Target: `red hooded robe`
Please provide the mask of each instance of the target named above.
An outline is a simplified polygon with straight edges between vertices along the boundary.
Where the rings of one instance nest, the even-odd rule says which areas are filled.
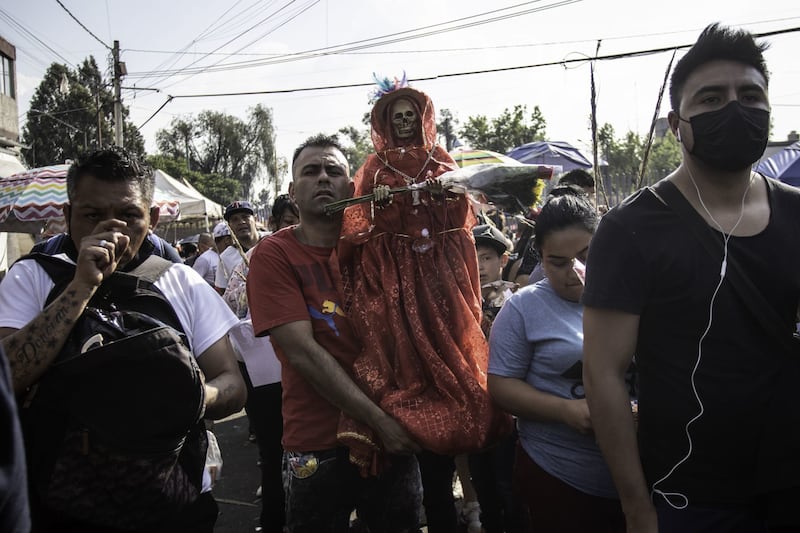
[[[392,203],[382,209],[374,209],[372,204],[358,204],[345,210],[341,239],[337,252],[342,277],[345,308],[364,348],[352,367],[354,380],[378,406],[398,421],[425,450],[451,455],[480,450],[511,429],[511,418],[495,409],[487,391],[488,346],[481,329],[481,297],[476,249],[471,229],[475,222],[469,199],[463,194],[447,193],[441,196],[422,191],[394,194]],[[393,188],[421,182],[458,167],[448,153],[436,144],[435,112],[428,96],[412,88],[402,88],[380,98],[371,112],[372,138],[376,153],[370,155],[355,176],[355,196],[370,194],[379,183]],[[363,473],[377,472],[381,465],[380,444],[369,427],[343,415],[339,426],[338,439],[350,448],[351,461],[360,466]],[[395,142],[390,114],[393,101],[403,96],[412,102],[421,120],[421,130],[407,146]]]

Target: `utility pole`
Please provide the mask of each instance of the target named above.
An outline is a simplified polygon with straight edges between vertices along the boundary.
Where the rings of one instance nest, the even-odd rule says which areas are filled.
[[[113,56],[113,62],[114,76],[113,80],[114,92],[114,108],[115,144],[121,148],[123,145],[123,129],[122,114],[121,91],[121,77],[127,74],[125,63],[120,61],[120,54],[119,41],[115,40],[112,52]]]
[[[277,150],[275,149],[276,135],[274,129],[271,137],[272,147],[272,160],[273,174],[274,186],[273,205],[279,194],[280,184],[278,164],[277,157]]]
[[[189,132],[185,130],[184,140],[185,138],[185,156],[186,158],[187,170],[191,170],[191,166],[189,138]]]
[[[97,127],[97,148],[102,147],[102,129],[100,101],[100,88],[99,84],[95,86],[96,113]]]

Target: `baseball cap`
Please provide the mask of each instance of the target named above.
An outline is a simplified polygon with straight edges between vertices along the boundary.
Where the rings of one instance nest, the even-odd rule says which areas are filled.
[[[227,206],[224,214],[224,218],[226,221],[230,220],[230,217],[235,214],[241,212],[246,212],[251,215],[255,215],[254,210],[250,202],[244,201],[235,201]]]
[[[495,249],[499,255],[510,252],[512,248],[512,244],[510,240],[504,236],[500,230],[493,226],[486,224],[473,227],[473,235],[477,245],[484,245],[489,246]]]
[[[231,235],[231,233],[227,223],[225,222],[219,222],[213,229],[212,234],[215,239],[222,237]]]

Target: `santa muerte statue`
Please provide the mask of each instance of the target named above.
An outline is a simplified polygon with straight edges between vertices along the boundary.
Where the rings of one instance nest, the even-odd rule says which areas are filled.
[[[435,113],[429,96],[399,82],[381,89],[371,113],[372,138],[375,150],[355,175],[355,196],[374,194],[377,201],[347,207],[337,254],[342,277],[345,308],[364,348],[353,366],[354,379],[373,401],[400,423],[423,448],[444,456],[480,450],[511,430],[511,418],[495,409],[487,391],[488,346],[481,329],[481,296],[475,245],[471,229],[476,222],[468,196],[436,187],[436,177],[458,167],[448,153],[436,143]],[[344,415],[339,426],[338,440],[350,448],[351,461],[360,466],[364,474],[381,469],[381,445],[368,427]],[[427,182],[432,186],[395,194],[384,202],[389,190]]]

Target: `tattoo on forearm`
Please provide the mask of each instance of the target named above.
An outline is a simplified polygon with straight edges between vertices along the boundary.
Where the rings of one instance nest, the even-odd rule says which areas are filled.
[[[6,341],[6,347],[9,353],[9,361],[14,374],[18,378],[25,378],[39,371],[43,365],[49,365],[54,357],[53,351],[66,339],[75,321],[70,317],[79,307],[82,311],[83,304],[77,296],[77,291],[69,290],[64,297],[58,299],[30,323]]]
[[[226,408],[230,408],[233,400],[233,397],[236,391],[236,387],[232,384],[227,384],[224,389],[220,391],[220,398],[223,404]]]
[[[206,411],[207,415],[213,418],[229,414],[238,406],[235,400],[236,396],[237,388],[235,384],[222,382],[224,383],[208,383],[207,386],[211,387],[214,391],[211,396],[213,398],[209,401],[207,391],[207,400]]]
[[[68,310],[66,307],[59,307],[54,314],[54,321],[57,323],[63,322],[67,325],[72,325],[72,320],[67,318]],[[74,303],[74,300],[71,300],[70,303]]]

